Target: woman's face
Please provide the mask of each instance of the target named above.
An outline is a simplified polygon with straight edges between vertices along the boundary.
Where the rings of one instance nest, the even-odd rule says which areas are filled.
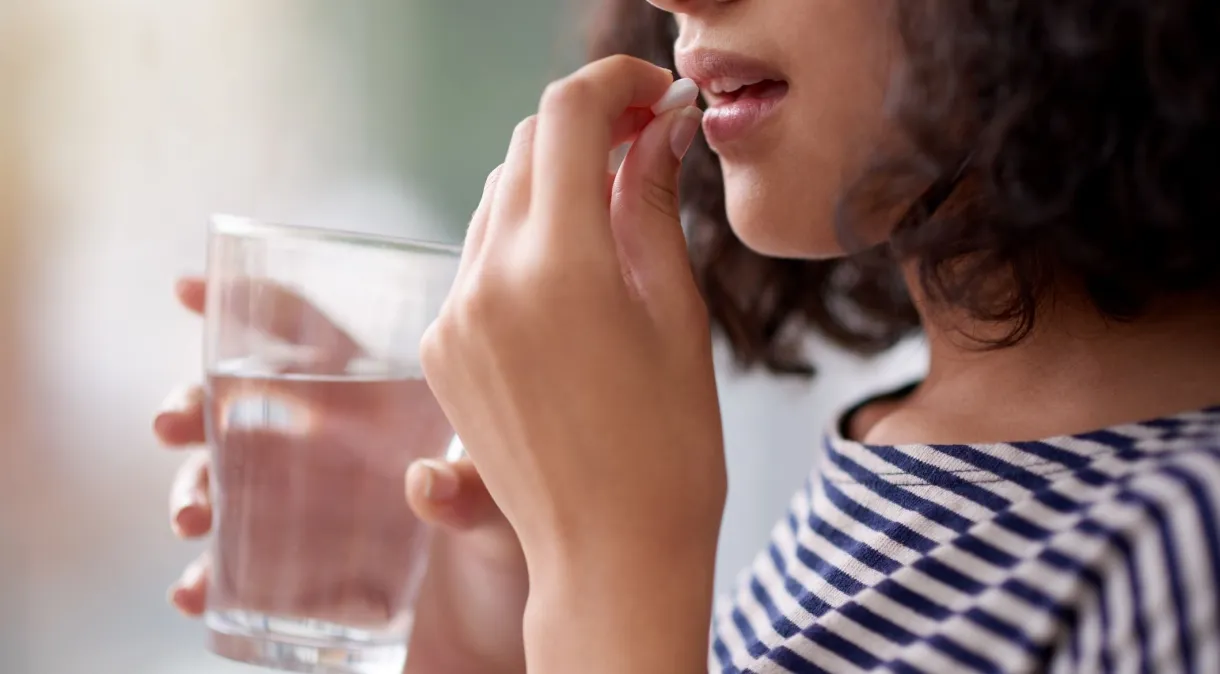
[[[650,0],[653,4],[675,15],[681,31],[675,49],[679,74],[697,81],[709,106],[703,129],[723,168],[728,216],[734,229],[747,245],[765,254],[781,257],[824,257],[841,251],[835,236],[834,213],[840,191],[856,177],[883,135],[883,103],[899,47],[890,16],[892,0]]]

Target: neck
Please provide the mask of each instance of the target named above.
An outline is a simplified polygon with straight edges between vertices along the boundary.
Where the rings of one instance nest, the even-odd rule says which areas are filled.
[[[1120,322],[1102,317],[1085,297],[1063,292],[1039,311],[1033,332],[1015,346],[989,350],[978,341],[1007,333],[1011,326],[978,323],[963,312],[931,304],[917,291],[918,282],[910,282],[922,320],[931,356],[928,376],[910,397],[862,417],[856,436],[876,444],[927,443],[981,443],[1035,439],[1076,433],[1199,409],[1220,403],[1220,311],[1212,300],[1164,302],[1136,321]]]

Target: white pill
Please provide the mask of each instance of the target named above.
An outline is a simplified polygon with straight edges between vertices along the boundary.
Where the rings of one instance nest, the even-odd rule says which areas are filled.
[[[699,95],[699,89],[696,83],[690,79],[679,79],[671,84],[669,88],[659,101],[652,106],[653,113],[658,116],[669,111],[694,105]]]
[[[652,106],[653,113],[658,116],[672,110],[694,105],[699,95],[698,86],[691,79],[679,79],[671,84],[667,91],[657,103]],[[611,152],[608,161],[608,170],[612,173],[617,173],[630,149],[632,144],[628,142],[620,145]]]

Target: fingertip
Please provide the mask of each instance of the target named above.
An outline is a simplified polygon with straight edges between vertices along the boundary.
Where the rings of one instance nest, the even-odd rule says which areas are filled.
[[[179,279],[174,286],[175,293],[180,303],[190,310],[196,313],[202,313],[204,308],[206,283],[203,278],[195,276],[187,276]]]
[[[190,504],[179,509],[174,515],[172,523],[175,534],[179,537],[185,539],[192,539],[206,535],[211,527],[211,509],[201,504]]]
[[[450,464],[443,461],[428,459],[414,462],[408,469],[406,479],[408,498],[414,502],[424,503],[434,506],[444,504],[453,500],[458,494],[461,488],[460,477]]]
[[[167,591],[167,601],[184,616],[193,618],[202,615],[205,609],[203,595],[198,589],[189,588],[180,584],[176,584]]]
[[[162,443],[172,446],[197,443],[204,441],[203,408],[205,393],[200,385],[185,385],[177,388],[164,400],[153,421],[153,429],[155,434]]]
[[[153,423],[153,432],[161,444],[169,448],[179,448],[197,445],[205,440],[205,433],[200,422],[180,413],[169,412],[158,414]]]
[[[404,484],[405,494],[409,504],[418,512],[419,508],[417,506],[423,503],[426,499],[424,495],[428,489],[426,484],[428,477],[424,469],[417,463],[412,463],[408,468],[405,474]]]
[[[669,219],[678,220],[678,172],[682,159],[698,134],[704,113],[697,106],[684,106],[660,114],[641,132],[619,171],[619,191],[614,194],[620,197],[627,193],[627,201],[617,205],[633,207],[650,206]]]
[[[207,578],[210,565],[207,555],[194,561],[184,572],[178,581],[168,589],[167,598],[169,603],[185,615],[189,617],[196,617],[202,614],[206,608]]]
[[[167,602],[186,617],[198,617],[205,611],[206,595],[201,576],[192,577],[189,569],[184,576],[167,590]]]
[[[702,124],[703,113],[698,107],[692,106],[680,108],[676,113],[670,128],[670,141],[671,151],[677,161],[681,162],[692,144]]]
[[[198,538],[208,533],[212,526],[213,512],[209,498],[209,470],[208,453],[200,452],[191,455],[178,471],[171,486],[169,502],[170,523],[171,528],[178,537],[185,539]],[[195,579],[201,572],[192,566],[189,576]]]
[[[154,417],[153,426],[154,433],[161,442],[168,444],[171,442],[176,426],[176,414],[169,412],[161,412]]]
[[[505,164],[501,163],[492,169],[485,179],[484,194],[491,194],[495,192],[500,179],[504,172],[505,168]]]

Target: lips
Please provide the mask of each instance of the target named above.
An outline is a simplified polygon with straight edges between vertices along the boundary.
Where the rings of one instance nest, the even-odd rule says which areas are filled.
[[[788,92],[789,84],[780,70],[764,61],[735,53],[703,49],[696,49],[681,52],[676,56],[679,72],[697,83],[709,108],[704,118],[704,131],[711,145],[718,149],[745,138],[775,113]]]

